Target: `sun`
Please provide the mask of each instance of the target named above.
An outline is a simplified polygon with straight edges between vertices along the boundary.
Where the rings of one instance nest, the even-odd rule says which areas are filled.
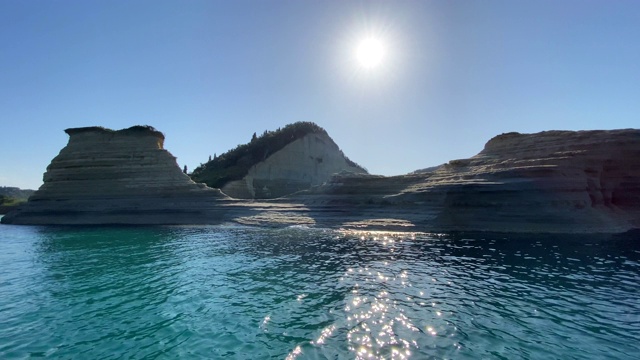
[[[356,57],[358,62],[363,68],[368,69],[372,69],[378,67],[381,63],[383,59],[385,54],[385,50],[382,42],[376,38],[370,37],[365,39],[361,40],[356,49]]]

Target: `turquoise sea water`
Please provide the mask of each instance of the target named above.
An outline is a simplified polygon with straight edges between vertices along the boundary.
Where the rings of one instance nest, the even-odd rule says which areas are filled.
[[[640,353],[640,237],[573,236],[569,237],[449,234],[363,233],[299,228],[265,229],[224,226],[198,227],[40,227],[0,225],[0,358],[127,359],[219,358],[252,359],[332,359],[367,358],[404,359],[639,359]]]

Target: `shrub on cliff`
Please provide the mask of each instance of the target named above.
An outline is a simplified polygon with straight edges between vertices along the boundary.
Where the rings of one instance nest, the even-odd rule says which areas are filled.
[[[296,122],[275,131],[265,131],[262,135],[258,136],[254,133],[250,142],[246,144],[242,144],[231,150],[199,166],[192,172],[191,176],[194,181],[204,183],[211,187],[220,188],[230,181],[242,179],[247,173],[252,166],[264,160],[272,154],[278,151],[290,143],[309,134],[323,134],[328,136],[327,132],[322,128],[316,124],[311,122]],[[353,167],[363,168],[349,159],[345,156],[347,163]]]
[[[26,201],[34,192],[34,190],[26,189],[22,189],[15,187],[8,187],[0,186],[0,199],[5,199],[2,201],[8,201],[8,199],[14,199],[17,201]]]
[[[14,206],[26,201],[26,199],[12,197],[4,195],[0,195],[0,206]]]
[[[0,186],[0,215],[3,215],[15,207],[27,201],[27,200],[34,192],[34,190],[25,189],[25,190],[15,187],[8,187]]]

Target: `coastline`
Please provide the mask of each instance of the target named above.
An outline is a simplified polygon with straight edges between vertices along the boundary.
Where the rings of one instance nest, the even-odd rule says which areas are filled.
[[[615,229],[579,227],[568,225],[537,227],[525,224],[499,224],[495,226],[445,225],[425,220],[423,215],[410,209],[388,206],[360,206],[348,207],[331,205],[310,207],[302,203],[287,202],[285,198],[277,201],[248,201],[231,199],[222,204],[216,204],[220,211],[206,215],[201,213],[192,218],[199,221],[189,221],[189,216],[181,217],[185,214],[167,213],[163,221],[145,222],[135,218],[135,216],[145,217],[145,213],[129,217],[129,221],[110,221],[107,216],[81,218],[72,216],[63,217],[50,214],[38,218],[32,217],[25,222],[9,222],[15,225],[90,227],[115,227],[200,226],[234,225],[261,228],[307,227],[314,229],[321,229],[363,232],[386,232],[444,234],[460,233],[487,234],[553,235],[605,235],[609,236],[639,233],[640,228],[621,228]],[[3,219],[6,215],[0,214],[0,223],[7,224]]]
[[[458,231],[539,234],[620,234],[640,227],[640,130],[549,131],[533,134],[505,133],[490,139],[481,152],[469,159],[458,159],[424,172],[389,177],[345,172],[337,173],[320,185],[275,199],[238,199],[227,196],[223,191],[195,182],[178,167],[175,157],[163,148],[163,135],[151,127],[135,127],[131,130],[110,131],[100,128],[68,129],[69,143],[52,161],[44,175],[44,184],[27,202],[9,212],[0,221],[5,224],[42,225],[196,225],[231,223],[268,227],[305,226],[374,231],[416,231],[433,233]]]

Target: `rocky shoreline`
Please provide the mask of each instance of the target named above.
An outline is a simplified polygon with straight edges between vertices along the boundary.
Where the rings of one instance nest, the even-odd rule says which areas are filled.
[[[233,223],[262,226],[280,226],[301,225],[335,228],[440,232],[459,231],[477,231],[523,233],[620,233],[640,228],[640,130],[633,129],[600,131],[550,131],[533,134],[508,133],[492,138],[478,155],[467,159],[454,160],[440,167],[416,174],[388,177],[343,172],[335,175],[322,185],[281,198],[268,200],[242,200],[230,198],[220,191],[194,182],[180,170],[173,156],[163,148],[164,136],[153,128],[136,127],[118,131],[96,128],[68,129],[69,143],[52,162],[44,176],[45,183],[26,203],[3,217],[2,224],[128,224],[132,225]]]

